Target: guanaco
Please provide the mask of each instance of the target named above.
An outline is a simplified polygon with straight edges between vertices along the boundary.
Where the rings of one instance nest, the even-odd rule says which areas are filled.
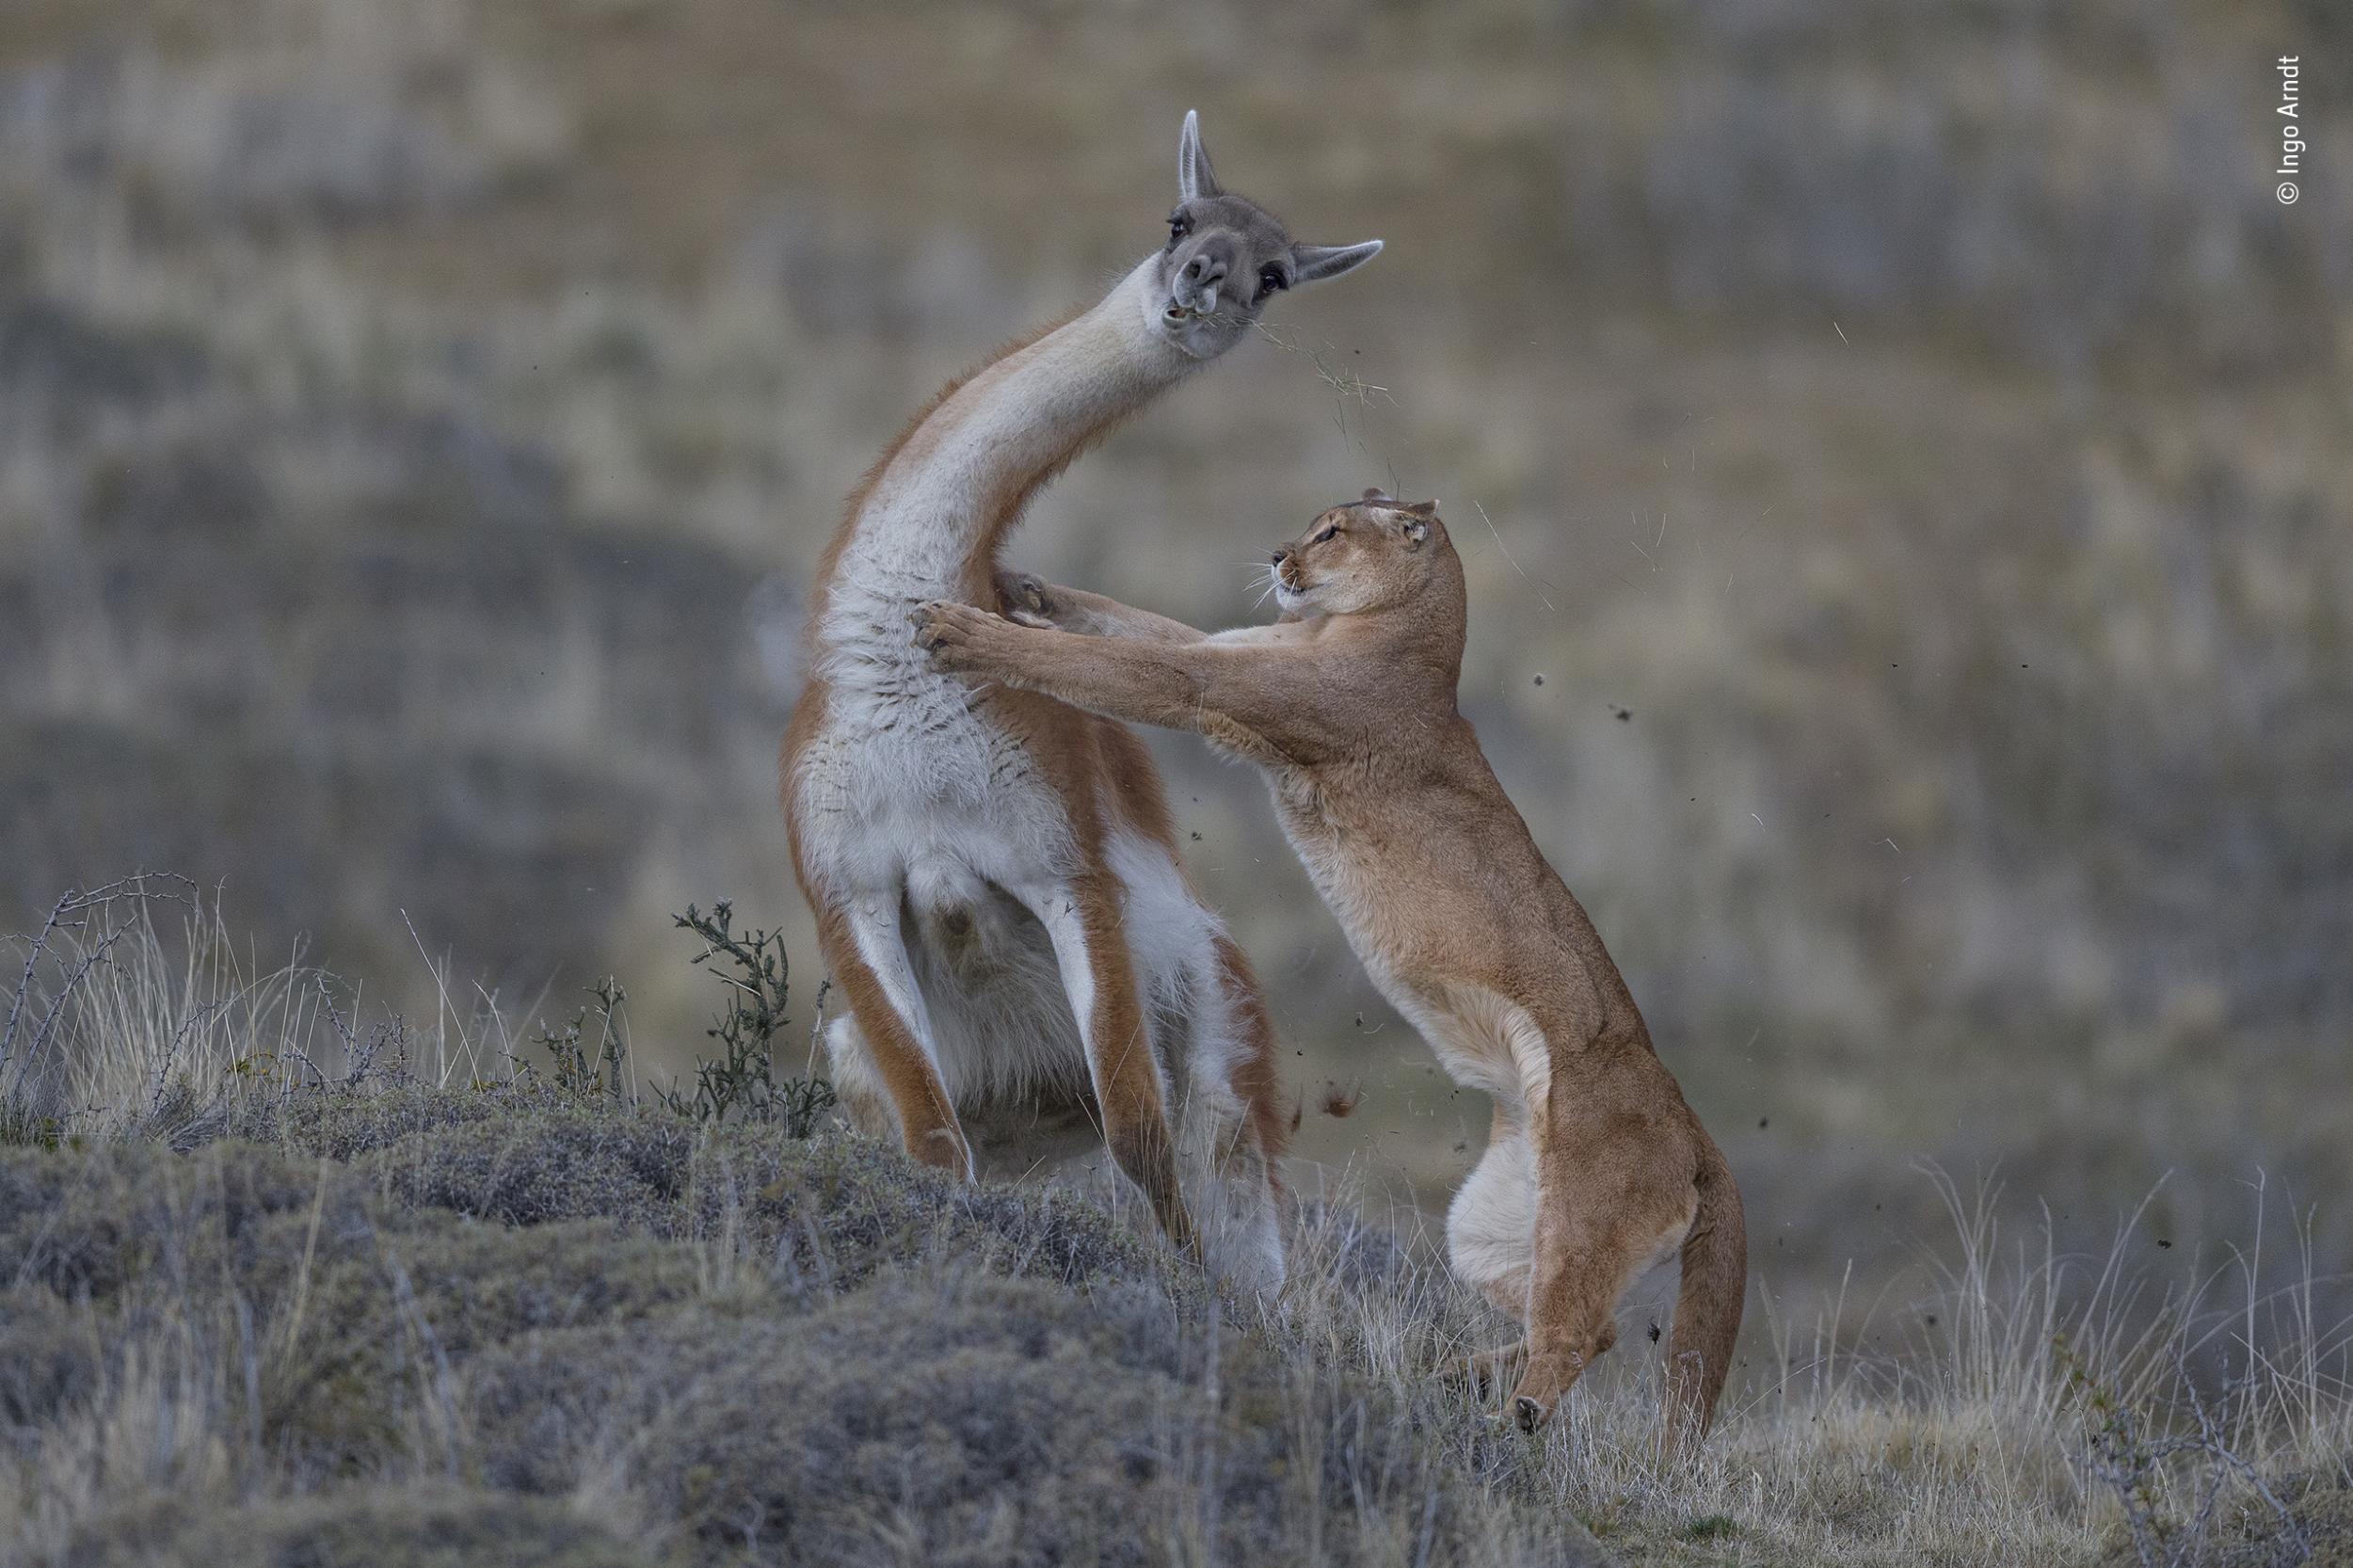
[[[915,642],[918,607],[936,598],[1000,603],[999,553],[1031,498],[1082,450],[1245,336],[1275,293],[1348,273],[1381,245],[1300,245],[1266,209],[1219,185],[1191,113],[1180,134],[1178,196],[1164,240],[1096,305],[1007,349],[942,391],[868,472],[822,562],[809,625],[809,674],[781,746],[781,792],[797,877],[816,915],[821,952],[849,1006],[824,1035],[834,1084],[854,1123],[968,1180],[979,1172],[974,1143],[1016,1172],[1099,1136],[1171,1239],[1236,1281],[1270,1288],[1283,1277],[1273,1173],[1286,1135],[1270,1019],[1249,965],[1187,877],[1162,788],[1142,743],[1123,727],[1030,692],[978,692],[936,668]]]
[[[1656,1053],[1638,1007],[1588,916],[1538,849],[1456,704],[1467,615],[1464,571],[1434,503],[1401,505],[1378,492],[1324,513],[1271,561],[1284,622],[1209,634],[1101,597],[1032,582],[1019,585],[1013,620],[959,603],[928,607],[923,638],[940,666],[1003,689],[1043,693],[1109,716],[1195,731],[1266,771],[1286,834],[1378,987],[1424,1037],[1452,1078],[1493,1096],[1489,1146],[1449,1209],[1449,1256],[1456,1273],[1525,1325],[1525,1339],[1500,1359],[1526,1359],[1511,1405],[1520,1425],[1533,1431],[1616,1336],[1612,1308],[1641,1273],[1679,1254],[1680,1280],[1667,1362],[1668,1431],[1680,1443],[1703,1434],[1721,1394],[1744,1304],[1746,1248],[1742,1203],[1728,1165]]]

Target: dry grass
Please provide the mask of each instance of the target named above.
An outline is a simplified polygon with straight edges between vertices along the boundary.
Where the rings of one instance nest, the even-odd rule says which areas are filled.
[[[1640,1317],[1549,1434],[1524,1439],[1481,1404],[1456,1369],[1503,1328],[1435,1265],[1425,1237],[1369,1223],[1345,1195],[1301,1198],[1292,1219],[1293,1282],[1277,1304],[1217,1301],[1160,1252],[1092,1176],[1045,1191],[960,1190],[845,1133],[690,1121],[509,1055],[498,1027],[466,1022],[362,1034],[337,982],[297,963],[259,973],[232,965],[210,908],[154,882],[97,903],[40,956],[6,1072],[11,1149],[0,1150],[1,1563],[196,1562],[244,1518],[260,1562],[402,1560],[429,1543],[449,1563],[776,1561],[1524,1563],[1577,1560],[1586,1528],[1615,1560],[1632,1563],[2297,1563],[2340,1523],[2353,1429],[2345,1332],[2320,1320],[2297,1240],[2261,1233],[2223,1270],[2138,1270],[2129,1236],[2091,1259],[2001,1234],[1995,1197],[1936,1182],[1953,1223],[1917,1295],[1870,1304],[1786,1300],[1763,1259],[1754,1320],[1715,1434],[1695,1462],[1667,1462],[1656,1449],[1657,1365]]]

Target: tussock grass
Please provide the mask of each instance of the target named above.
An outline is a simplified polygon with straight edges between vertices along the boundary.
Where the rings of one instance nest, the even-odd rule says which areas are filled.
[[[360,1027],[339,984],[312,968],[235,961],[210,905],[177,885],[149,881],[66,904],[33,954],[6,1066],[10,1147],[0,1149],[0,1564],[199,1561],[233,1539],[248,1560],[725,1563],[743,1561],[1527,1563],[2313,1562],[2344,1537],[2353,1427],[2344,1332],[2316,1320],[2313,1280],[2269,1273],[2297,1244],[2253,1231],[2244,1254],[2166,1279],[2003,1233],[1997,1192],[1934,1177],[1954,1226],[1929,1253],[1933,1288],[1902,1304],[1785,1302],[1765,1272],[1741,1368],[1707,1447],[1686,1462],[1658,1451],[1657,1365],[1637,1321],[1549,1433],[1529,1440],[1495,1419],[1458,1369],[1505,1327],[1447,1275],[1426,1236],[1371,1221],[1344,1192],[1293,1204],[1290,1286],[1272,1304],[1220,1297],[1078,1179],[1039,1188],[961,1188],[830,1125],[801,1137],[780,1118],[695,1119],[618,1080],[538,1072],[487,1014]]]

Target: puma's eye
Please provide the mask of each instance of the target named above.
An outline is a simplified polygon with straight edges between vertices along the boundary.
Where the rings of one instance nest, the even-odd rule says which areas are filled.
[[[1311,544],[1321,544],[1328,541],[1335,537],[1339,531],[1337,525],[1328,525],[1316,534],[1310,541]]]
[[[1280,291],[1288,286],[1288,280],[1279,267],[1271,265],[1261,270],[1259,277],[1260,292],[1263,296]]]

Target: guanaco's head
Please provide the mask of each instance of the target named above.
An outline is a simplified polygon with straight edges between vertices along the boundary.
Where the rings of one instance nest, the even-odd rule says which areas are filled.
[[[1401,504],[1376,489],[1367,491],[1362,500],[1324,511],[1292,542],[1273,552],[1272,566],[1277,601],[1287,614],[1297,616],[1350,615],[1397,606],[1436,590],[1460,602],[1463,574],[1435,502]]]
[[[1196,360],[1214,358],[1240,341],[1274,294],[1338,276],[1362,264],[1383,248],[1378,239],[1343,247],[1294,243],[1282,221],[1256,203],[1219,185],[1200,138],[1197,112],[1188,111],[1180,136],[1177,202],[1168,217],[1168,241],[1158,258],[1144,306],[1150,330]]]

